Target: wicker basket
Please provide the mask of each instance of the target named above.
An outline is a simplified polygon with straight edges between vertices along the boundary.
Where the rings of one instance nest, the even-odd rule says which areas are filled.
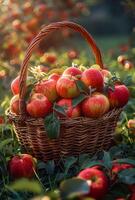
[[[33,118],[26,115],[26,104],[24,99],[26,92],[26,80],[27,76],[28,64],[30,58],[33,51],[42,40],[47,37],[48,34],[53,32],[58,29],[68,27],[76,31],[80,32],[82,36],[86,39],[92,50],[94,54],[97,65],[98,63],[103,69],[103,65],[100,51],[96,45],[95,41],[92,37],[84,28],[77,24],[72,22],[65,21],[63,22],[56,22],[44,27],[39,33],[33,40],[27,49],[25,57],[21,67],[20,76],[20,95],[19,93],[20,101],[20,115],[17,116],[9,111],[8,114],[9,119],[12,121],[16,135],[20,143],[27,153],[30,153],[37,158],[45,161],[53,159],[56,160],[66,156],[78,155],[84,153],[94,154],[98,151],[108,149],[110,146],[114,131],[120,114],[123,109],[114,109],[109,112],[100,118],[96,119],[92,119],[83,117],[72,119],[61,119],[61,126],[60,135],[58,139],[49,139],[46,134],[44,126],[44,122],[42,118]]]

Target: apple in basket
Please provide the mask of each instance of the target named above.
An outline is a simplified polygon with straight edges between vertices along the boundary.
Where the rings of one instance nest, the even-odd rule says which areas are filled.
[[[85,117],[89,117],[94,118],[100,117],[104,114],[109,111],[110,106],[108,98],[104,95],[100,93],[94,92],[96,93],[91,94],[93,95],[88,97],[82,102],[82,112]]]
[[[58,81],[58,80],[60,77],[60,75],[56,73],[51,74],[48,78],[48,79],[52,79],[53,80]]]
[[[19,92],[19,76],[17,76],[11,83],[11,90],[14,95],[18,94]]]
[[[68,75],[75,76],[80,75],[81,78],[82,71],[76,67],[70,67],[66,69],[63,73],[63,75]]]
[[[19,95],[18,94],[14,96],[13,96],[11,100],[10,101],[10,110],[11,112],[16,114],[17,116],[19,113]]]
[[[11,176],[11,177],[15,179],[24,177],[27,178],[32,178],[34,174],[34,172],[36,168],[36,164],[35,160],[31,155],[27,154],[19,154],[21,155],[17,155],[13,156],[9,162],[9,172]]]
[[[108,96],[110,103],[111,108],[118,107],[122,107],[127,104],[127,103],[129,99],[130,94],[128,88],[124,85],[118,85],[116,84],[114,88],[114,90],[113,90],[110,88],[108,92]]]
[[[59,80],[57,82],[56,86],[57,92],[60,97],[67,98],[74,98],[78,96],[79,96],[80,93],[75,81],[78,80],[74,77],[69,75],[70,76],[61,76]]]
[[[56,89],[56,83],[58,82],[53,79],[48,79],[50,80],[44,80],[36,84],[34,91],[37,93],[41,93],[47,97],[49,101],[53,102],[54,101],[58,98],[58,95]]]
[[[30,98],[28,102],[26,107],[27,111],[28,112],[30,116],[38,118],[39,117],[44,117],[50,112],[52,107],[52,103],[47,99],[47,97],[40,93],[34,93]]]
[[[82,74],[81,80],[85,85],[89,87],[90,85],[92,88],[96,88],[97,91],[101,91],[103,90],[104,82],[103,76],[101,72],[100,71],[100,70],[92,68],[88,69],[86,69]]]
[[[57,104],[62,107],[63,107],[67,116],[67,117],[72,118],[79,117],[81,114],[81,109],[80,105],[78,105],[74,107],[72,105],[72,99],[62,99],[58,101]],[[62,114],[59,114],[59,116],[62,116]]]
[[[88,195],[87,196],[91,197],[97,200],[100,200],[104,198],[108,190],[108,179],[104,172],[98,169],[94,168],[87,168],[83,170],[79,173],[78,177],[83,179],[87,180],[87,181],[90,186],[90,191]]]

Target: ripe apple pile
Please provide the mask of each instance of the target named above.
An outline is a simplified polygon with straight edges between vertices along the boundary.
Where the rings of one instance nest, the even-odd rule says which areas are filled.
[[[94,65],[89,68],[82,71],[79,67],[72,66],[68,68],[61,74],[56,73],[50,74],[39,80],[38,80],[33,84],[31,92],[28,99],[26,103],[26,108],[27,114],[33,117],[37,118],[42,117],[46,117],[49,113],[53,112],[57,113],[59,117],[66,117],[57,111],[54,110],[54,104],[61,108],[65,110],[65,113],[68,118],[74,118],[82,116],[92,118],[98,118],[102,116],[109,111],[114,108],[118,108],[122,107],[127,104],[129,97],[129,91],[127,87],[122,83],[118,81],[113,82],[113,87],[109,85],[107,91],[105,91],[106,84],[108,84],[112,78],[111,72],[105,69],[101,69],[98,65]],[[17,115],[19,114],[19,75],[11,82],[11,90],[14,96],[11,100],[10,105],[10,110]],[[83,94],[83,98],[79,99]],[[75,104],[72,102],[76,102]]]

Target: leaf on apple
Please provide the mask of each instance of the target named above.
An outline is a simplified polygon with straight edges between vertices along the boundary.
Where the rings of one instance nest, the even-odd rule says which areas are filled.
[[[65,112],[65,108],[61,106],[57,105],[59,104],[54,103],[53,109],[57,112],[65,116],[67,116]]]
[[[66,180],[61,183],[60,185],[60,189],[61,197],[62,199],[66,199],[76,197],[82,195],[88,194],[90,191],[90,187],[87,182],[87,181],[82,179],[76,178],[72,178],[67,180]]]
[[[112,163],[111,158],[109,152],[104,151],[103,153],[104,153],[102,160],[104,164],[106,167],[106,168],[110,168],[111,170],[112,166]]]
[[[72,100],[72,106],[75,107],[80,103],[86,98],[88,97],[84,94],[80,94],[80,95]]]
[[[135,184],[135,168],[131,168],[123,170],[118,173],[119,181],[126,184]]]
[[[55,139],[59,137],[60,131],[60,122],[56,114],[54,113],[53,113],[49,114],[49,115],[45,117],[44,121],[45,129],[47,133],[47,136],[51,139]]]
[[[116,162],[122,164],[126,164],[124,163],[129,164],[130,164],[135,166],[135,160],[126,158],[122,158],[124,159],[118,159],[113,162]]]
[[[80,80],[76,80],[76,84],[78,88],[81,93],[85,93],[88,92],[88,89],[84,83]]]

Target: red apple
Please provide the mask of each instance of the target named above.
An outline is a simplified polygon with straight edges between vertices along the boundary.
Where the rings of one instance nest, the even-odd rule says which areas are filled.
[[[134,166],[130,164],[122,163],[124,164],[114,163],[112,169],[112,179],[114,180],[117,178],[117,174],[121,171],[127,169],[135,167]]]
[[[108,97],[110,102],[111,108],[118,107],[122,107],[127,104],[127,103],[129,99],[129,95],[130,96],[128,88],[124,85],[115,85],[115,87],[113,91],[110,87],[108,94]]]
[[[127,56],[125,55],[122,55],[118,56],[117,60],[119,64],[125,65],[124,64],[127,59]]]
[[[19,94],[19,76],[17,76],[11,83],[11,90],[14,95]]]
[[[36,167],[35,165],[35,161],[33,157],[31,155],[27,154],[22,154],[20,155],[15,155],[14,158],[13,156],[9,162],[9,171],[11,176],[15,179],[24,177],[27,178],[32,178],[34,174],[34,171]]]
[[[107,70],[103,69],[102,71],[101,69],[102,76],[103,74],[104,79],[109,78],[113,77],[112,76],[111,72]]]
[[[47,98],[47,97],[40,93],[34,93],[31,97],[28,103],[27,104],[27,112],[28,112],[30,116],[38,118],[39,117],[44,117],[50,112],[52,105],[52,104]]]
[[[13,28],[16,30],[21,30],[21,21],[19,19],[15,19],[12,23]]]
[[[16,114],[17,116],[19,113],[19,95],[15,95],[15,97],[14,95],[10,101],[10,111]]]
[[[81,77],[82,72],[81,71],[81,70],[76,67],[70,67],[66,69],[63,73],[63,75],[68,75],[75,76],[79,75]]]
[[[125,61],[124,65],[124,69],[127,70],[129,70],[133,68],[134,66],[132,62],[127,60],[128,61]]]
[[[106,176],[103,171],[102,171],[98,169],[90,168],[88,168],[83,170],[79,173],[78,177],[83,179],[87,180],[87,181],[90,186],[90,191],[88,195],[89,196],[97,200],[102,199],[103,199],[107,192],[108,188],[108,180]]]
[[[78,55],[76,51],[74,50],[70,50],[68,53],[69,60],[70,59],[74,59],[78,57]]]
[[[74,98],[78,96],[79,96],[80,93],[78,88],[77,87],[75,80],[72,76],[62,76],[57,82],[56,86],[57,92],[60,97],[67,98]]]
[[[133,192],[130,197],[130,200],[135,200],[135,192]]]
[[[127,123],[128,128],[130,128],[135,129],[135,119],[131,119],[129,120],[128,121],[128,125]]]
[[[49,80],[41,81],[40,83],[36,84],[35,88],[35,92],[37,93],[41,93],[48,98],[48,100],[52,102],[56,100],[58,97],[58,95],[56,89],[56,84],[57,82],[55,80],[51,79]]]
[[[104,95],[100,93],[93,93],[93,95],[88,97],[88,98],[85,99],[82,103],[82,112],[85,117],[89,117],[94,118],[100,117],[104,114],[109,111],[109,108],[110,106],[108,98]]]
[[[47,60],[47,62],[52,64],[56,62],[57,58],[57,56],[53,53],[49,53],[44,55],[45,59],[46,62]]]
[[[72,103],[72,99],[62,99],[60,100],[56,103],[60,106],[65,108],[65,112],[67,116],[67,117],[72,118],[79,117],[81,114],[81,110],[80,105],[78,105],[73,108]]]
[[[0,116],[0,124],[4,124],[4,117],[2,116]]]
[[[98,91],[102,91],[103,89],[104,84],[104,80],[102,75],[100,71],[100,70],[95,69],[93,68],[89,68],[91,69],[86,69],[82,74],[82,75],[81,79],[84,84],[89,87],[90,85],[93,89],[94,88]]]
[[[58,80],[60,77],[60,75],[56,73],[51,74],[48,78],[48,79],[52,79],[56,81],[58,81]]]
[[[122,170],[128,169],[129,168],[133,168],[133,165],[124,163],[123,164],[115,163],[114,163],[112,168],[112,172],[113,174],[117,174]]]

